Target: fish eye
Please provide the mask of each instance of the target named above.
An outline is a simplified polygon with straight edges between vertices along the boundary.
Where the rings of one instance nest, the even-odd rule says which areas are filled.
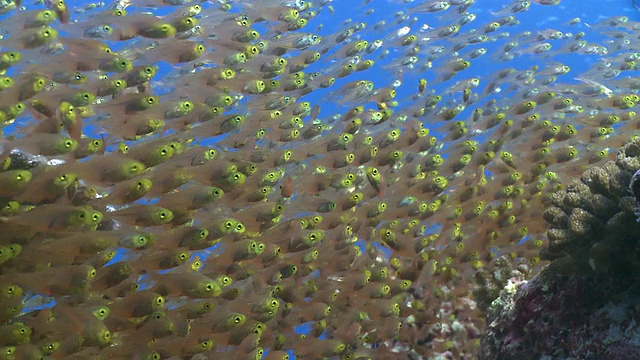
[[[207,229],[202,229],[199,234],[200,237],[203,238],[204,238],[208,237],[208,233],[209,233]]]
[[[241,322],[242,321],[242,317],[237,315],[238,316],[234,316],[233,320],[235,324],[236,323],[237,324]]]
[[[233,222],[231,221],[226,221],[224,225],[226,227],[224,228],[231,229],[233,226]]]

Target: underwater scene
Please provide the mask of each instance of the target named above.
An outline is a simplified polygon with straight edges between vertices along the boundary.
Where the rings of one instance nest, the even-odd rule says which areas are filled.
[[[640,359],[640,241],[640,114],[640,4],[632,0],[122,0],[102,2],[55,0],[0,0],[0,359]]]

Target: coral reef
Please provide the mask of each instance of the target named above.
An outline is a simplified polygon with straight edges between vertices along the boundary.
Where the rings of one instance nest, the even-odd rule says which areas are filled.
[[[553,264],[528,281],[510,281],[490,307],[487,320],[487,329],[481,340],[478,355],[479,359],[521,360],[560,359],[640,359],[640,287],[629,280],[621,282],[617,279],[596,277],[577,273],[563,276]]]
[[[541,252],[542,257],[550,260],[561,257],[569,257],[574,266],[581,268],[588,267],[599,273],[616,273],[611,276],[623,276],[637,268],[640,263],[637,255],[640,227],[636,220],[636,200],[628,187],[633,175],[640,167],[640,140],[636,139],[621,148],[616,156],[616,160],[607,162],[602,166],[594,166],[584,171],[581,177],[570,182],[567,187],[551,195],[551,206],[544,211],[543,217],[550,226],[547,232],[549,240],[548,247]]]
[[[483,277],[476,294],[484,294],[486,299],[491,299],[501,284],[507,283],[501,288],[499,296],[488,308],[487,329],[481,340],[478,357],[484,359],[640,359],[640,285],[638,281],[640,225],[636,220],[637,200],[632,192],[635,187],[631,177],[640,169],[640,140],[635,139],[618,150],[616,160],[587,169],[581,176],[550,196],[550,205],[544,212],[543,217],[550,227],[547,233],[549,240],[548,247],[541,252],[542,257],[553,261],[537,275],[527,282],[518,272]]]

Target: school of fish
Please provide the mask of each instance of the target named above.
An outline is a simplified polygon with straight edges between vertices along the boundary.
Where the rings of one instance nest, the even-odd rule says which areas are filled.
[[[495,259],[536,269],[544,264],[539,252],[547,243],[542,213],[551,194],[587,168],[614,158],[616,149],[637,135],[640,80],[630,75],[640,68],[639,23],[620,16],[585,26],[578,17],[565,25],[576,33],[545,29],[509,33],[526,11],[534,7],[559,5],[560,0],[517,0],[495,10],[489,23],[476,21],[474,0],[393,1],[400,12],[372,25],[365,22],[374,2],[358,2],[358,13],[333,33],[320,35],[322,28],[316,17],[334,12],[331,0],[198,1],[184,0],[124,0],[71,7],[63,0],[32,2],[0,1],[0,123],[4,132],[0,140],[0,359],[473,359],[484,324],[484,309],[473,296],[482,280],[496,267]],[[591,58],[590,68],[575,75],[570,67],[553,59],[561,53]],[[387,84],[369,80],[380,70],[394,78]],[[499,70],[479,76],[483,62],[498,64]],[[527,58],[537,65],[522,69],[518,60]],[[604,36],[605,41],[588,42],[591,32]],[[330,95],[313,104],[318,93]]]

